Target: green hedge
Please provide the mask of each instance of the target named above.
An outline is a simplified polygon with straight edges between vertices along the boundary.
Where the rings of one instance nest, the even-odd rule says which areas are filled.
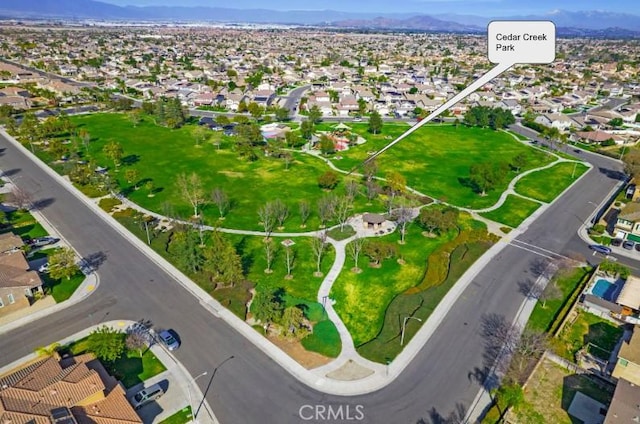
[[[562,323],[580,294],[581,294],[591,277],[594,272],[591,272],[586,274],[577,286],[571,295],[559,311],[550,326],[548,332],[553,335],[557,332],[559,327]]]

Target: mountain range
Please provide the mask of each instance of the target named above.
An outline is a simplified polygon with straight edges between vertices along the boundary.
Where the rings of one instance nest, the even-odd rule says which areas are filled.
[[[149,6],[136,7],[130,5],[125,7],[94,0],[2,0],[0,4],[0,16],[8,18],[49,18],[111,20],[198,22],[272,23],[308,25],[325,25],[330,27],[466,32],[484,32],[488,22],[494,19],[509,20],[552,20],[559,29],[559,34],[580,35],[587,35],[591,33],[606,35],[608,29],[626,36],[640,36],[640,16],[631,14],[597,11],[583,11],[573,12],[557,10],[541,15],[486,17],[452,14],[430,16],[405,13],[384,14],[369,12],[358,13],[329,10],[302,10],[280,11],[264,9],[239,9],[212,7]]]

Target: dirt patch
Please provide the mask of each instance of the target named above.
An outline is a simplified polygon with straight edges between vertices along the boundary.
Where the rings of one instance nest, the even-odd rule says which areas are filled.
[[[326,364],[334,360],[332,358],[326,357],[317,353],[306,351],[298,341],[291,341],[271,336],[267,338],[297,362],[307,369],[312,369]]]
[[[368,368],[362,366],[358,364],[351,360],[349,360],[339,368],[327,374],[327,377],[332,378],[337,380],[348,381],[353,381],[362,379],[371,375],[375,372]]]

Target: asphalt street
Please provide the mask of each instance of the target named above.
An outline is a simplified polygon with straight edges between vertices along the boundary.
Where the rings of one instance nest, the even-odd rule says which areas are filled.
[[[304,420],[299,415],[300,407],[311,405],[305,412],[312,411],[315,405],[350,408],[352,412],[361,404],[365,423],[434,423],[456,411],[468,408],[478,391],[490,364],[481,330],[483,320],[491,314],[497,314],[512,322],[524,298],[517,283],[537,278],[536,264],[543,258],[544,252],[590,254],[586,244],[577,237],[576,230],[595,208],[590,202],[599,203],[620,180],[619,164],[606,158],[585,154],[581,156],[594,164],[594,169],[536,221],[519,238],[518,247],[509,246],[482,271],[454,305],[440,327],[404,372],[386,388],[367,395],[346,398],[322,394],[299,382],[226,324],[213,317],[181,286],[47,174],[5,139],[0,138],[0,169],[7,171],[19,186],[33,193],[37,200],[45,200],[42,213],[84,257],[102,251],[108,258],[99,268],[100,286],[93,295],[77,305],[17,330],[4,334],[0,346],[0,364],[6,364],[32,352],[36,347],[48,344],[102,321],[117,319],[150,319],[156,327],[173,328],[181,335],[182,346],[175,354],[193,376],[207,370],[213,379],[202,378],[197,381],[222,424],[322,422]],[[588,256],[591,261],[601,258]],[[223,362],[233,354],[234,359]]]

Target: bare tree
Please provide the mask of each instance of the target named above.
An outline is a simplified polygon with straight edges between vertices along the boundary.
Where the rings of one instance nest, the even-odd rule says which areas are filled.
[[[372,200],[376,198],[381,191],[381,187],[379,185],[376,181],[372,180],[373,181],[368,181],[365,183],[366,195],[368,200],[370,204]]]
[[[348,180],[345,184],[345,192],[346,196],[352,199],[355,199],[359,192],[359,183],[353,180]]]
[[[279,199],[272,202],[275,216],[278,223],[278,228],[280,229],[284,228],[284,223],[289,215],[289,209],[287,205]]]
[[[321,222],[321,225],[323,228],[335,213],[336,203],[336,199],[334,195],[326,195],[319,199],[317,204],[318,208],[318,216]]]
[[[136,332],[132,332],[127,335],[125,340],[127,349],[130,350],[134,350],[138,351],[139,355],[142,356],[142,351],[146,346],[146,340],[144,336]]]
[[[269,202],[264,205],[258,210],[258,214],[265,233],[266,233],[266,238],[268,239],[273,231],[274,227],[276,223],[276,218],[275,211],[271,202]]]
[[[334,215],[336,219],[340,225],[340,231],[344,231],[344,226],[349,216],[349,213],[352,207],[353,199],[346,195],[337,198],[333,210]]]
[[[195,172],[189,175],[182,173],[177,176],[176,183],[180,192],[184,199],[188,201],[193,208],[194,212],[194,217],[198,217],[198,209],[204,202],[204,189],[200,178]]]
[[[306,200],[301,200],[299,203],[299,210],[301,222],[301,225],[303,228],[306,227],[306,224],[310,215],[310,203]]]
[[[269,274],[273,272],[271,268],[275,255],[276,247],[272,241],[273,240],[266,240],[264,244],[265,254],[265,258],[267,267],[264,272]]]
[[[8,197],[8,202],[16,206],[18,209],[27,211],[31,209],[34,203],[32,195],[28,192],[20,187],[14,186]]]
[[[352,272],[358,273],[362,271],[358,266],[358,262],[359,256],[363,248],[366,241],[364,238],[357,237],[347,245],[347,250],[349,254],[354,260],[354,268],[352,268]]]
[[[317,268],[315,274],[317,276],[323,276],[320,268],[323,255],[327,246],[327,235],[325,230],[317,237],[313,237],[311,240],[311,245],[314,256],[316,258],[316,262]]]
[[[368,182],[372,182],[378,170],[378,168],[377,163],[375,159],[365,162],[364,167],[364,173],[365,181]]]
[[[225,190],[217,186],[211,193],[211,198],[214,204],[218,207],[220,219],[224,219],[225,216],[228,211],[230,206],[230,202],[229,197],[225,191]]]
[[[398,225],[400,229],[401,239],[401,244],[405,243],[406,230],[408,225],[413,221],[414,217],[412,208],[407,207],[403,205],[394,212],[396,216]]]
[[[292,271],[295,260],[295,253],[290,246],[285,246],[285,260],[287,268],[287,273],[286,278],[292,278]]]

